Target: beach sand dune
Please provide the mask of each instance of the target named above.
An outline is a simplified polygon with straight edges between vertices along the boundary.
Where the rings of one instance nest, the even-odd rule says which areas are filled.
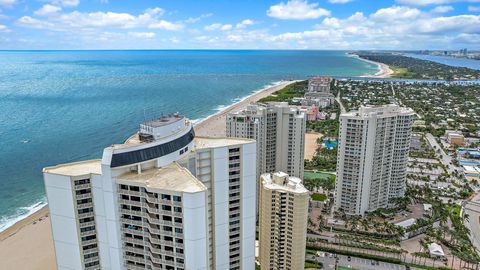
[[[48,216],[48,208],[45,207],[0,233],[0,269],[25,270],[52,270],[56,269],[55,255],[51,229],[50,219]],[[207,118],[195,126],[195,131],[198,136],[206,136],[225,137],[225,122],[227,113],[240,111],[251,103],[255,102],[264,97],[268,96],[293,82],[293,81],[279,83],[255,93],[241,101],[232,105],[220,112]]]

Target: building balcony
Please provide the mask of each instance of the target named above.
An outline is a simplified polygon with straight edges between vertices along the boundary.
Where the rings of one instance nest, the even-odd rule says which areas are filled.
[[[74,186],[74,190],[90,189],[91,189],[91,185],[88,183],[89,184],[84,184],[76,185]]]
[[[79,222],[79,227],[82,228],[93,226],[95,225],[95,221],[90,221],[88,222]]]
[[[84,199],[92,198],[92,193],[87,193],[83,194],[80,194],[75,196],[75,199],[79,200]]]
[[[77,209],[80,209],[78,210],[83,209],[93,207],[93,203],[91,202],[87,203],[85,203],[77,204]]]
[[[96,248],[91,248],[83,251],[83,254],[86,255],[95,253],[99,251],[98,247],[94,247]]]

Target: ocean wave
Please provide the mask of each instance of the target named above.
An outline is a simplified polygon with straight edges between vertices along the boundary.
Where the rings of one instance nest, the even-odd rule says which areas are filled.
[[[250,97],[265,90],[276,86],[286,82],[287,81],[281,80],[280,81],[276,81],[265,85],[261,88],[253,90],[250,94],[247,95],[242,97],[238,97],[231,99],[231,103],[230,104],[226,104],[218,105],[212,110],[216,112],[215,113],[205,117],[192,120],[191,121],[194,125],[198,124],[206,120],[211,117],[213,117],[219,114],[226,109],[237,103],[241,102]]]
[[[28,217],[42,208],[47,204],[45,198],[43,200],[32,205],[28,207],[22,207],[18,208],[15,215],[0,218],[0,232],[1,232],[12,226],[17,222]],[[252,91],[248,94],[242,97],[232,98],[230,104],[224,104],[218,105],[211,110],[216,112],[206,117],[190,120],[195,125],[200,123],[211,117],[213,117],[233,105],[237,103],[241,102],[250,97],[258,93],[270,88],[286,82],[287,81],[276,81],[271,83],[267,84],[260,88]]]
[[[0,218],[0,232],[1,232],[7,229],[12,226],[19,221],[23,220],[24,219],[43,208],[43,207],[47,205],[46,200],[47,199],[43,199],[43,200],[32,205],[27,207],[21,207],[17,208],[16,213],[15,215]]]

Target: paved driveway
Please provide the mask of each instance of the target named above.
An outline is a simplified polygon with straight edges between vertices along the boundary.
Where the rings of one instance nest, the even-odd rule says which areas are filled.
[[[338,255],[339,260],[338,262],[338,266],[341,266],[354,269],[361,270],[404,270],[407,268],[403,265],[395,264],[371,260],[372,259],[366,259],[354,257],[350,257],[350,260],[348,260],[348,256]],[[322,262],[324,266],[324,269],[329,270],[335,270],[335,258],[331,257],[327,255],[324,257],[318,257],[307,253],[306,258],[310,260],[314,260],[318,262]],[[412,267],[409,269],[416,270],[421,270],[417,268]]]
[[[468,220],[465,221],[465,226],[471,231],[470,238],[473,244],[477,249],[477,251],[480,251],[480,193],[477,193],[470,201],[466,201],[464,207],[465,214],[468,214],[469,216]]]

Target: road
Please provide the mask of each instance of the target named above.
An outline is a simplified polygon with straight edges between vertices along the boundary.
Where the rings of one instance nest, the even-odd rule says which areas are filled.
[[[369,259],[365,259],[356,257],[350,257],[350,260],[348,260],[348,256],[341,255],[337,255],[339,259],[338,266],[342,266],[354,269],[361,270],[403,270],[407,268],[403,265],[395,264],[377,261]],[[307,254],[306,259],[324,263],[323,264],[325,270],[335,270],[335,258],[331,257],[328,254],[324,257],[320,257],[309,254]],[[409,268],[413,270],[419,269],[414,267]],[[376,265],[372,265],[372,261],[374,264]]]
[[[464,213],[469,215],[468,219],[465,220],[465,225],[470,231],[470,239],[475,247],[476,247],[477,251],[480,251],[480,197],[480,193],[478,193],[470,200],[465,202],[464,208]]]
[[[453,160],[453,158],[445,153],[445,152],[440,146],[433,135],[430,133],[426,133],[426,138],[431,146],[436,149],[440,150],[441,159],[442,163],[446,166],[448,173],[451,174],[456,170],[461,172],[461,169],[451,164]]]
[[[342,101],[341,103],[340,91],[339,91],[335,99],[339,105],[341,109],[341,113],[346,113],[346,111],[345,106],[344,108]]]

